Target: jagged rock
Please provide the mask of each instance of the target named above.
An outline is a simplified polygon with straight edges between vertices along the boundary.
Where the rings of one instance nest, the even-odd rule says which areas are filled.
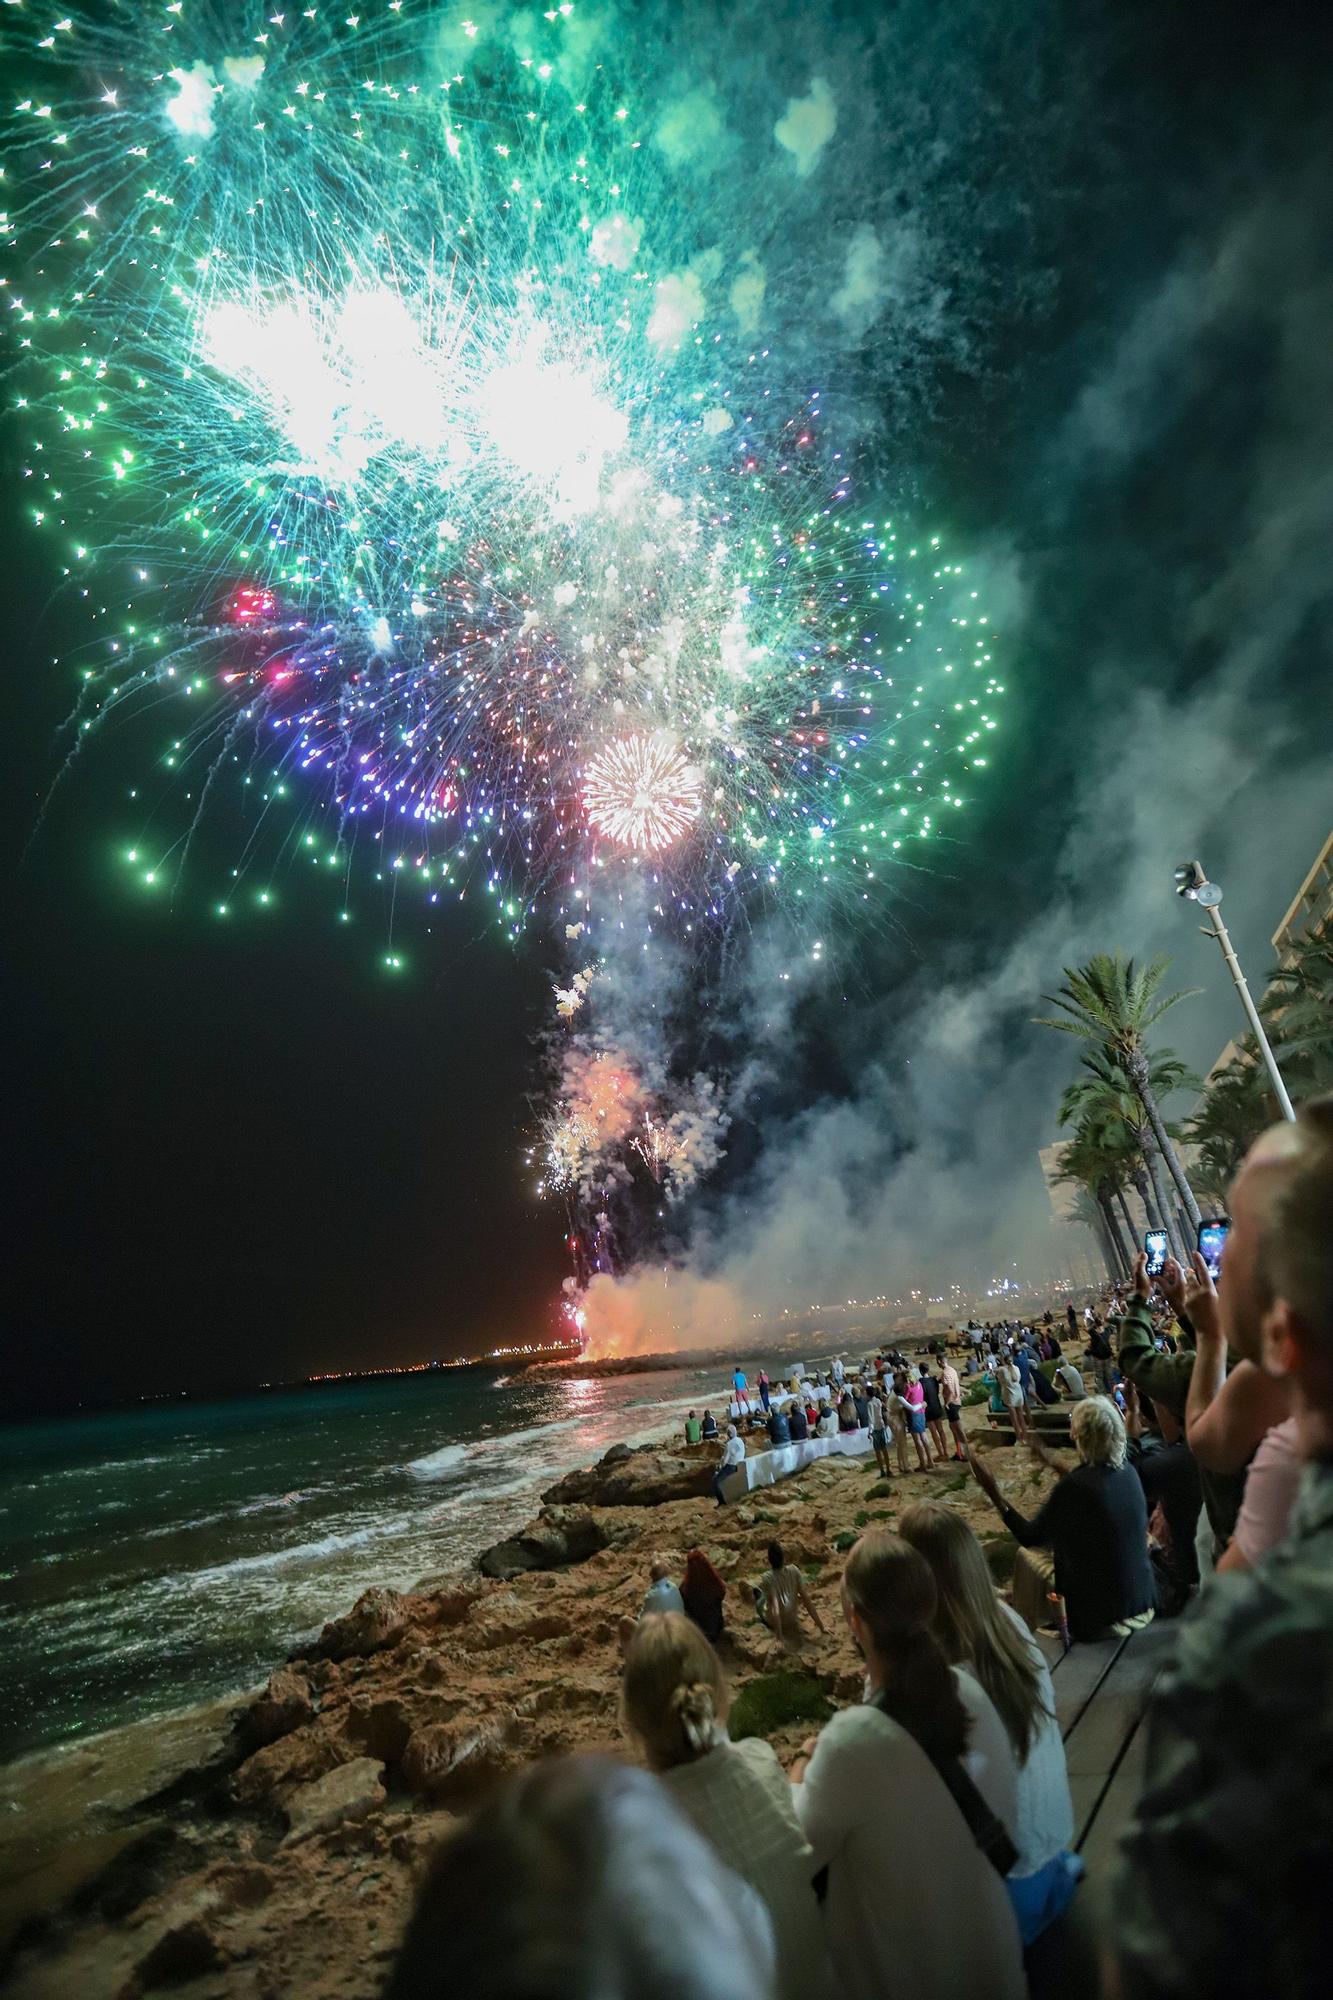
[[[395,1860],[406,1865],[415,1873],[424,1872],[450,1822],[447,1815],[419,1815],[409,1819],[407,1824],[393,1833],[388,1844],[388,1850]]]
[[[373,1587],[364,1592],[347,1614],[326,1624],[316,1645],[310,1649],[308,1658],[339,1660],[355,1657],[364,1657],[398,1643],[405,1636],[412,1621],[426,1622],[430,1615],[428,1602],[385,1587]]]
[[[347,1740],[340,1727],[329,1722],[305,1727],[252,1754],[234,1773],[230,1784],[234,1798],[242,1805],[258,1805],[293,1786],[310,1782],[358,1756],[358,1747]]]
[[[472,1621],[460,1641],[471,1650],[482,1651],[524,1640],[531,1642],[568,1637],[572,1629],[570,1619],[559,1612],[537,1609],[511,1593],[501,1593],[490,1600],[482,1616]]]
[[[451,1629],[466,1620],[482,1593],[473,1579],[461,1584],[455,1580],[449,1588],[430,1593],[430,1609],[434,1625],[444,1629]]]
[[[346,1720],[347,1735],[369,1756],[384,1764],[396,1765],[412,1732],[413,1720],[408,1705],[401,1697],[393,1696],[375,1701],[355,1700],[349,1705]]]
[[[164,1931],[135,1967],[139,1990],[149,1991],[183,1983],[216,1969],[222,1962],[222,1952],[216,1938],[203,1921],[195,1918]]]
[[[714,1461],[690,1463],[680,1458],[655,1451],[631,1453],[626,1449],[620,1458],[613,1458],[614,1449],[594,1467],[572,1472],[542,1494],[543,1505],[650,1506],[676,1500],[703,1497],[710,1493]]]
[[[401,1775],[414,1795],[433,1803],[458,1803],[468,1800],[522,1761],[523,1751],[510,1747],[502,1728],[496,1725],[438,1724],[428,1724],[413,1732],[402,1759]]]
[[[362,1820],[385,1800],[381,1763],[373,1757],[360,1757],[340,1766],[314,1781],[298,1787],[287,1802],[286,1810],[289,1826],[286,1842],[294,1843],[349,1821]]]
[[[276,1878],[271,1868],[259,1862],[249,1861],[234,1864],[228,1863],[213,1869],[207,1878],[207,1885],[220,1911],[235,1911],[254,1908],[266,1901],[273,1892]]]
[[[505,1582],[524,1572],[550,1570],[583,1562],[607,1546],[607,1537],[599,1521],[590,1513],[556,1509],[554,1517],[538,1520],[519,1535],[492,1546],[481,1555],[478,1565],[482,1574]]]
[[[237,1738],[246,1749],[253,1750],[272,1743],[312,1720],[315,1712],[309,1684],[304,1677],[288,1669],[280,1669],[271,1675],[264,1692],[239,1717],[236,1726]]]

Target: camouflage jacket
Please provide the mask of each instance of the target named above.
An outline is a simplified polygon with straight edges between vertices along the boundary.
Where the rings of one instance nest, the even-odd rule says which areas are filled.
[[[1280,1995],[1289,2000],[1328,1994],[1333,1963],[1333,1901],[1328,1892],[1328,1862],[1333,1850],[1333,1461],[1306,1467],[1287,1537],[1252,1569],[1216,1577],[1179,1629],[1176,1657],[1159,1682],[1150,1708],[1147,1775],[1134,1817],[1123,1840],[1116,1922],[1123,2000],[1184,2000],[1185,1995]]]

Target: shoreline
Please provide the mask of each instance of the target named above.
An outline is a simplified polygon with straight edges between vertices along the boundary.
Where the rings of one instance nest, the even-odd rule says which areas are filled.
[[[866,1525],[891,1525],[901,1504],[931,1496],[961,1505],[992,1547],[1008,1540],[963,1469],[949,1463],[882,1483],[872,1455],[822,1457],[785,1481],[719,1510],[711,1497],[712,1459],[658,1438],[558,1478],[520,1532],[404,1593],[376,1586],[254,1688],[26,1754],[0,1771],[0,1963],[18,2000],[116,2000],[168,1986],[192,2000],[268,2000],[287,1993],[368,2000],[378,1993],[429,1855],[459,1813],[521,1764],[562,1751],[594,1749],[627,1755],[617,1729],[620,1618],[637,1615],[653,1553],[681,1566],[688,1547],[702,1545],[727,1582],[727,1632],[719,1648],[745,1732],[767,1735],[785,1763],[834,1704],[858,1698],[861,1672],[836,1612],[841,1555]],[[774,1535],[806,1572],[829,1634],[784,1652],[754,1617],[750,1592]],[[1041,1488],[1041,1469],[1015,1466],[1014,1490]]]

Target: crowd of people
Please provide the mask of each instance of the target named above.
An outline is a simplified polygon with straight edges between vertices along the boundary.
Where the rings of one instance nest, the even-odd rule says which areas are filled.
[[[730,1692],[719,1649],[727,1587],[701,1548],[691,1551],[679,1584],[657,1558],[641,1614],[625,1633],[620,1723],[632,1762],[578,1757],[535,1766],[501,1789],[445,1844],[423,1889],[389,1985],[393,2000],[440,1994],[460,1961],[475,2000],[901,2000],[1041,1993],[1051,1940],[1078,1936],[1080,1896],[1073,1805],[1047,1659],[1020,1611],[1000,1596],[968,1519],[944,1498],[906,1505],[892,1531],[863,1533],[843,1565],[839,1601],[848,1650],[864,1667],[863,1700],[837,1709],[786,1770],[768,1742],[729,1735]],[[820,1420],[850,1403],[880,1452],[912,1438],[918,1464],[963,1452],[1021,1548],[1048,1548],[1072,1644],[1184,1609],[1150,1704],[1145,1774],[1123,1838],[1103,1955],[1058,1990],[1144,2000],[1259,1993],[1310,1999],[1328,1989],[1333,1916],[1320,1884],[1333,1840],[1333,1096],[1257,1141],[1234,1184],[1222,1280],[1167,1262],[1155,1291],[1142,1260],[1106,1315],[1024,1328],[965,1329],[968,1373],[990,1373],[1008,1412],[1027,1411],[1033,1383],[1066,1370],[1093,1378],[1064,1388],[1075,1458],[1033,1514],[1012,1505],[957,1423],[959,1371],[938,1358],[831,1380]],[[816,1609],[804,1576],[775,1542],[753,1607],[774,1633],[795,1636]],[[760,1409],[775,1400],[761,1375]]]

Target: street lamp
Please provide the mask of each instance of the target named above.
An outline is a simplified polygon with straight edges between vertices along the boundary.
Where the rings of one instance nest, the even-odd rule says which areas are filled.
[[[1194,860],[1175,868],[1176,895],[1195,901],[1207,913],[1209,929],[1221,948],[1256,1040],[1278,1103],[1285,1118],[1294,1122],[1296,1115],[1272,1049],[1220,912],[1223,890],[1207,878],[1201,862]]]

